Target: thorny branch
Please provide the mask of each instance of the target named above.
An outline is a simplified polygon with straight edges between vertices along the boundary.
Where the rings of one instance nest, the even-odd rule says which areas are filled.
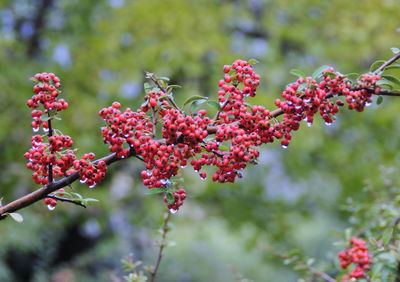
[[[44,198],[49,194],[59,189],[69,185],[79,178],[79,173],[76,171],[70,175],[59,180],[48,184],[3,206],[0,206],[0,220],[6,218],[8,213],[14,212],[30,205]],[[372,94],[380,96],[400,96],[400,92],[394,92],[386,89],[382,89],[376,94],[374,89],[365,89]],[[111,164],[122,159],[117,158],[116,154],[114,153],[92,162],[96,164],[101,160],[105,161],[107,165]],[[373,72],[375,73],[379,72],[396,61],[400,59],[400,54],[397,54],[388,60],[376,70]],[[166,91],[159,83],[153,74],[145,72],[146,76],[152,80],[162,91]],[[270,112],[270,118],[275,118],[283,114],[282,109],[278,108]],[[209,126],[207,130],[209,135],[215,134],[218,126]],[[132,149],[127,158],[134,157],[144,161],[141,157],[136,155],[135,151]],[[176,109],[181,110],[170,97],[169,100]],[[162,138],[159,142],[166,142]]]

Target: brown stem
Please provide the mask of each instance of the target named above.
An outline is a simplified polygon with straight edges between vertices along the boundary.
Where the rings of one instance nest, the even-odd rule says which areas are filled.
[[[154,74],[147,71],[145,71],[145,73],[146,77],[150,78],[155,84],[159,89],[165,93],[167,93],[167,90],[163,87],[161,85],[157,79],[154,75]],[[182,112],[178,105],[175,102],[172,97],[167,97],[168,101],[173,105],[173,107],[181,112]]]
[[[48,183],[53,183],[53,168],[52,163],[49,164],[48,177]],[[53,134],[53,130],[52,128],[50,112],[48,112],[48,118],[49,116],[48,125],[48,135],[49,139]]]
[[[50,198],[55,199],[59,201],[71,203],[82,207],[85,208],[86,208],[86,205],[82,204],[81,202],[77,201],[71,199],[58,196],[54,195],[50,195],[52,194],[48,195],[44,198]]]
[[[155,267],[154,268],[150,273],[151,274],[150,281],[150,282],[154,282],[158,271],[161,260],[163,256],[163,252],[166,245],[166,236],[169,231],[168,222],[171,216],[171,213],[168,211],[166,215],[164,217],[164,221],[162,231],[162,237],[159,248],[159,251]]]
[[[378,68],[372,73],[377,74],[382,71],[388,66],[392,64],[399,59],[400,59],[400,53],[398,54],[397,54],[388,60]]]

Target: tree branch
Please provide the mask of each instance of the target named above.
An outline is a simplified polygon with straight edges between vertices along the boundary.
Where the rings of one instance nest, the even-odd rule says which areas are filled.
[[[59,180],[48,184],[36,190],[13,201],[3,206],[0,206],[0,220],[4,219],[7,215],[7,213],[14,212],[32,204],[44,198],[49,194],[59,189],[69,185],[79,179],[79,174],[77,170],[70,175]],[[375,93],[375,89],[365,89],[370,93],[374,95],[396,96],[400,96],[400,93],[382,88],[378,93]],[[96,164],[101,160],[105,161],[107,165],[111,164],[122,159],[117,158],[115,152],[109,155],[92,162]],[[382,70],[386,67],[392,64],[397,60],[400,59],[400,53],[387,61],[380,68],[375,71]],[[270,112],[270,118],[275,118],[283,114],[283,109],[278,108]],[[148,77],[163,91],[165,90],[158,82],[154,75],[147,72],[145,72],[147,77]],[[134,149],[131,149],[130,154],[125,158],[134,157],[142,161],[144,161],[142,157],[137,155]],[[208,134],[211,135],[216,133],[217,126],[212,125],[207,128]],[[179,110],[180,110],[173,100],[170,102]],[[164,144],[166,139],[161,139],[157,141]],[[184,136],[180,136],[178,141],[182,142]],[[330,98],[333,96],[328,94],[326,98]]]
[[[86,208],[86,205],[82,204],[81,202],[77,201],[71,199],[58,196],[54,195],[50,195],[52,194],[48,195],[44,198],[50,198],[55,199],[59,201],[71,203],[82,207],[85,208]]]
[[[154,282],[156,277],[159,266],[161,262],[161,260],[163,256],[163,251],[166,245],[166,236],[169,230],[168,223],[169,220],[171,216],[171,213],[168,211],[166,215],[164,217],[164,222],[162,230],[162,237],[159,248],[159,251],[155,267],[150,273],[151,275],[150,282]]]

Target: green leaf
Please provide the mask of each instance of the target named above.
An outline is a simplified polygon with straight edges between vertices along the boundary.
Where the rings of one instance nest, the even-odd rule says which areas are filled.
[[[384,69],[386,70],[395,69],[400,69],[400,64],[395,64],[393,65],[388,66]]]
[[[190,109],[192,113],[193,112],[195,108],[201,105],[202,104],[206,103],[208,100],[199,100],[192,102],[192,104],[190,105]]]
[[[144,89],[146,93],[152,90],[150,89],[152,88],[150,84],[146,82],[145,84],[144,82]]]
[[[52,117],[57,114],[57,110],[49,110],[48,113],[50,117]]]
[[[336,74],[332,72],[325,72],[324,75],[329,76],[332,78],[336,78]]]
[[[78,194],[80,193],[72,192],[73,196],[74,195],[79,199],[83,199],[82,195]]]
[[[8,213],[11,217],[12,219],[19,223],[22,223],[23,222],[23,218],[21,214],[17,213]]]
[[[252,58],[248,60],[248,63],[252,65],[259,63],[260,62],[256,59]]]
[[[39,118],[44,122],[45,122],[49,120],[50,120],[51,117],[50,117],[46,115],[43,115]]]
[[[196,95],[194,96],[193,96],[187,99],[183,104],[183,106],[185,106],[190,103],[195,101],[202,100],[208,100],[208,97]]]
[[[158,77],[158,80],[169,81],[171,80],[167,77]]]
[[[292,74],[301,78],[305,77],[307,75],[302,71],[297,69],[293,69],[289,72]]]
[[[375,62],[371,64],[370,69],[371,72],[375,71],[377,69],[386,62],[383,60],[379,60],[375,61]]]
[[[356,82],[356,81],[359,77],[360,75],[357,73],[348,73],[350,74],[346,74],[346,76],[352,83]]]
[[[221,108],[219,103],[213,100],[209,100],[208,99],[207,104],[217,109],[218,110],[222,109]]]
[[[391,227],[389,228],[387,228],[383,233],[382,238],[382,242],[385,247],[390,241],[392,237],[393,233],[393,228]]]
[[[82,200],[85,202],[99,202],[99,200],[94,198],[86,198]]]
[[[383,97],[381,96],[379,96],[376,102],[378,106],[379,105],[383,102]]]
[[[400,79],[394,76],[390,75],[384,75],[381,77],[389,81],[393,84],[399,86],[400,86]],[[395,86],[394,88],[396,88]]]
[[[396,47],[392,47],[391,50],[394,54],[399,54],[400,53],[400,49]]]
[[[167,192],[166,195],[166,197],[168,204],[174,204],[175,200],[175,199],[172,193],[171,192]]]
[[[164,188],[151,188],[153,189],[149,189],[144,193],[148,195],[149,195],[162,193],[166,191],[165,190]]]
[[[302,91],[306,88],[307,84],[307,82],[303,82],[305,83],[300,84],[297,90],[297,92],[301,92]]]
[[[221,145],[218,147],[220,151],[229,151],[230,150],[227,146]]]
[[[311,76],[313,80],[315,80],[322,76],[323,71],[328,68],[330,68],[330,66],[326,65],[322,65],[324,66],[321,66],[313,72],[312,76]]]
[[[151,99],[147,99],[144,103],[141,104],[141,107],[146,107],[148,104],[150,100]]]
[[[375,85],[384,86],[385,86],[390,89],[393,89],[393,87],[390,81],[387,80],[383,78],[375,83],[377,84]]]
[[[182,88],[182,86],[178,85],[169,85],[165,88],[167,89]]]

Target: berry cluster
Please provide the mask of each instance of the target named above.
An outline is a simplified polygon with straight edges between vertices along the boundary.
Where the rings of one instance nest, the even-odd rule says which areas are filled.
[[[57,99],[60,92],[59,88],[61,87],[60,79],[52,73],[47,73],[39,73],[34,75],[32,79],[38,83],[33,87],[34,95],[27,102],[27,104],[30,108],[35,109],[42,105],[44,106],[44,113],[49,115],[49,111],[53,110],[58,111],[63,110],[68,108],[68,103],[63,99]],[[48,122],[42,122],[41,117],[43,113],[39,110],[33,110],[32,113],[33,120],[32,125],[33,130],[36,132],[38,131],[41,124],[43,123],[43,127],[45,130],[48,129]]]
[[[128,108],[123,112],[119,110],[121,106],[119,102],[114,102],[110,107],[101,109],[98,114],[103,118],[107,125],[107,127],[101,127],[103,140],[107,144],[109,144],[109,150],[116,153],[118,158],[124,158],[129,156],[130,152],[130,148],[139,147],[141,143],[145,143],[146,134],[150,134],[154,125],[150,121],[144,112],[135,112]]]
[[[44,201],[47,206],[49,210],[54,210],[57,204],[57,199],[46,197],[44,200]],[[57,189],[59,190],[55,191],[60,193],[57,193],[57,196],[63,197],[64,196],[62,192],[65,192],[65,189],[61,188],[62,189]]]
[[[369,271],[370,267],[372,263],[371,256],[368,251],[368,248],[363,240],[356,238],[351,238],[350,241],[351,248],[345,251],[340,252],[338,255],[341,267],[345,269],[352,263],[356,264],[355,268],[349,274],[342,277],[342,280],[345,281],[351,280],[353,278],[357,279],[367,277],[365,272]]]
[[[101,160],[95,165],[89,161],[95,158],[95,153],[87,153],[89,154],[84,154],[81,160],[75,160],[73,164],[74,168],[79,171],[80,181],[81,183],[85,183],[89,188],[94,188],[105,176],[107,170],[107,166],[105,161]]]
[[[32,175],[35,183],[44,185],[48,183],[49,170],[50,164],[52,167],[52,177],[54,178],[57,176],[61,177],[70,175],[69,170],[76,159],[75,153],[71,150],[66,150],[62,153],[58,152],[73,145],[70,137],[62,135],[49,137],[49,143],[43,143],[43,137],[39,135],[34,135],[31,140],[32,144],[32,148],[27,151],[24,155],[26,159],[28,159],[27,167],[35,172]]]
[[[98,113],[108,125],[101,128],[103,140],[119,159],[134,155],[145,161],[146,169],[141,174],[144,184],[149,188],[165,188],[168,193],[172,177],[177,175],[181,167],[186,167],[188,162],[199,174],[202,179],[206,179],[206,172],[202,170],[204,166],[217,166],[211,179],[216,182],[234,182],[236,178],[242,176],[241,171],[249,164],[256,164],[259,156],[258,146],[280,140],[282,147],[287,148],[292,138],[292,131],[297,131],[304,119],[310,127],[314,120],[315,114],[319,113],[327,125],[331,125],[344,102],[340,100],[331,102],[330,98],[344,96],[349,108],[361,111],[371,103],[371,89],[380,92],[376,82],[382,78],[371,73],[364,74],[355,82],[329,67],[314,77],[303,77],[288,86],[282,94],[282,98],[274,101],[278,109],[271,111],[261,106],[247,104],[246,98],[255,96],[261,77],[255,73],[252,64],[242,60],[237,60],[231,65],[225,65],[223,69],[224,77],[219,83],[218,100],[221,107],[214,119],[209,118],[203,109],[192,115],[185,114],[171,99],[170,90],[163,88],[156,78],[151,77],[156,86],[145,95],[144,102],[138,111],[132,111],[129,107],[122,112],[120,103],[115,102],[109,107],[101,109]],[[52,135],[51,122],[55,113],[69,106],[62,98],[58,100],[60,81],[53,73],[40,73],[33,77],[39,83],[33,87],[35,94],[27,103],[32,109],[32,127],[36,132],[41,124],[44,130],[49,129],[48,143],[43,142],[43,136],[35,135],[32,139],[32,149],[24,155],[29,160],[28,167],[34,170],[33,177],[37,183],[47,184],[50,171],[54,176],[65,176],[78,169],[81,181],[92,187],[104,178],[107,167],[105,162],[89,162],[94,159],[94,153],[86,154],[81,160],[77,160],[72,150],[65,150],[73,145],[70,136]],[[161,140],[157,139],[157,124],[161,124]],[[278,115],[283,115],[281,120],[276,119]],[[38,109],[39,105],[43,105],[43,111]],[[151,109],[151,115],[146,114]]]
[[[27,151],[24,155],[28,160],[27,167],[35,172],[31,175],[37,184],[45,185],[57,177],[63,177],[71,175],[75,170],[79,170],[81,181],[86,183],[89,187],[93,187],[104,178],[106,170],[106,163],[101,160],[96,166],[86,160],[95,158],[93,153],[85,154],[81,160],[77,160],[73,150],[70,149],[74,143],[70,136],[55,133],[60,131],[56,131],[51,128],[51,122],[58,111],[63,110],[68,108],[68,103],[62,99],[57,99],[60,92],[60,79],[51,73],[38,73],[32,79],[37,82],[33,89],[35,94],[28,100],[27,105],[33,109],[31,114],[33,119],[32,126],[34,131],[38,131],[41,125],[47,135],[34,135],[31,139],[32,148]],[[46,198],[46,205],[55,206],[54,199]],[[44,106],[42,110],[38,109],[40,106]]]
[[[171,213],[176,213],[183,204],[183,203],[186,198],[186,193],[184,189],[181,189],[177,191],[173,193],[172,192],[173,199],[174,197],[174,202],[171,204],[168,203],[167,197],[164,197],[164,202],[167,203],[167,206]]]

